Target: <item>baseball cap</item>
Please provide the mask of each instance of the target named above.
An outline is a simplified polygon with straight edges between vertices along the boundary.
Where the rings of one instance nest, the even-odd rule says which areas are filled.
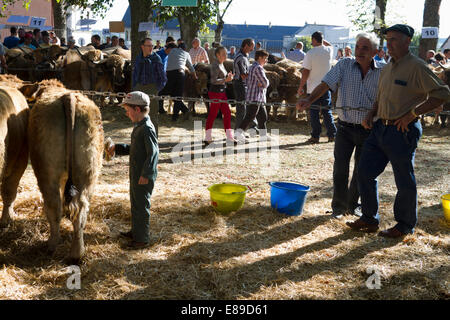
[[[23,37],[31,39],[33,38],[33,34],[28,32],[24,34],[26,35]]]
[[[395,31],[400,32],[406,35],[411,38],[414,36],[414,29],[408,25],[402,24],[397,24],[395,25],[390,27],[384,30],[384,34],[385,34],[390,31]]]
[[[127,104],[129,105],[148,106],[149,106],[150,102],[150,99],[148,95],[143,92],[139,91],[135,91],[127,94],[120,106],[123,106]]]

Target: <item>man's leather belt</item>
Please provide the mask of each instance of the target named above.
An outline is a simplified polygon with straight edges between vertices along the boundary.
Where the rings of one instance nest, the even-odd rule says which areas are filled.
[[[338,123],[343,126],[347,127],[356,128],[362,128],[364,127],[360,124],[351,123],[343,121],[339,119],[338,118]]]
[[[391,125],[395,125],[395,122],[399,119],[393,120],[383,119],[379,119],[385,127],[386,126]],[[415,118],[411,123],[413,123],[417,122],[419,118]]]

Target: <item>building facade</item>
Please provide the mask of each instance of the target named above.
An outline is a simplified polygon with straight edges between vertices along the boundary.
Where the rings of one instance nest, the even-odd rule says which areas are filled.
[[[0,19],[0,33],[2,41],[6,37],[10,35],[10,31],[9,30],[11,26],[22,27],[28,31],[40,26],[29,25],[32,21],[32,17],[43,18],[45,19],[44,26],[39,29],[53,29],[54,26],[52,2],[45,0],[32,0],[28,10],[23,7],[22,1],[18,1],[11,5],[7,5],[6,10],[2,13],[7,16]]]

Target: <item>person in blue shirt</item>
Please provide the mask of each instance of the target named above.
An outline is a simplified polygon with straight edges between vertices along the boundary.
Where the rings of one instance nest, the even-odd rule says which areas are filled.
[[[160,57],[164,66],[164,71],[166,71],[167,67],[168,56],[172,49],[177,48],[177,45],[174,43],[167,43],[165,47],[158,51],[155,52],[160,56]]]
[[[381,62],[386,63],[385,58],[385,50],[384,52],[383,48],[379,48],[378,52],[377,53],[374,58],[377,61]]]
[[[6,47],[9,49],[16,47],[19,43],[20,40],[17,34],[17,28],[15,27],[11,27],[10,30],[11,36],[5,38],[3,43],[5,47]]]
[[[150,96],[156,95],[163,89],[167,82],[166,72],[164,70],[164,66],[159,55],[156,54],[153,50],[153,43],[151,38],[146,38],[141,41],[141,52],[136,58],[133,66],[132,81],[132,86],[134,91],[140,91],[145,93]],[[156,132],[158,132],[158,101],[154,99],[151,99],[150,115],[156,128]]]

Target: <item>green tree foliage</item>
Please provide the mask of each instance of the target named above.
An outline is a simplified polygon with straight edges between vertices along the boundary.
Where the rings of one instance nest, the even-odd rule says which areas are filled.
[[[106,12],[112,7],[114,0],[56,0],[56,2],[61,3],[64,9],[67,10],[68,7],[73,6],[77,6],[83,10],[89,9],[96,15],[100,15],[103,19],[106,15]],[[16,3],[22,2],[23,7],[28,10],[33,4],[33,0],[2,0],[2,8],[1,6],[0,16],[4,17],[6,14],[7,7]]]
[[[305,52],[309,51],[312,47],[312,41],[310,36],[301,36],[303,37],[296,38],[295,41],[291,42],[290,47],[289,49],[294,48],[296,47],[297,42],[302,42],[303,44],[303,51]]]
[[[348,14],[351,21],[355,27],[359,30],[363,30],[369,32],[373,32],[377,34],[380,39],[380,46],[382,46],[384,41],[383,29],[386,27],[385,17],[386,13],[386,8],[388,0],[347,0]]]

